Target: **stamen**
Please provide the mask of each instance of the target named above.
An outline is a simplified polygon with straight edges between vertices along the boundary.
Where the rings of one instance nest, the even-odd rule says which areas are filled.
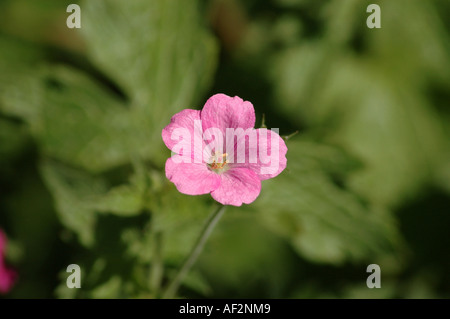
[[[220,152],[216,151],[214,155],[212,157],[212,163],[209,164],[209,167],[214,170],[219,170],[224,169],[224,168],[227,163],[227,158],[228,154],[226,153],[220,154]]]

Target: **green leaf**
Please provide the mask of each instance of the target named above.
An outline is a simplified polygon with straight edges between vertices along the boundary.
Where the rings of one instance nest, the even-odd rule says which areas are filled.
[[[82,32],[87,42],[89,55],[94,63],[115,81],[124,91],[130,101],[131,111],[136,113],[135,119],[139,120],[138,125],[141,130],[137,138],[143,142],[141,147],[145,153],[163,163],[159,148],[163,146],[160,135],[163,127],[168,124],[171,116],[182,109],[199,107],[196,103],[212,78],[217,52],[216,44],[213,38],[202,25],[202,17],[199,13],[197,1],[166,1],[162,0],[152,1],[138,0],[128,3],[118,0],[109,1],[86,1],[82,4],[84,17]]]
[[[13,161],[23,152],[29,141],[29,137],[23,125],[20,125],[11,121],[0,118],[0,175],[3,177],[7,176],[11,174],[13,169]]]
[[[281,175],[273,179],[264,181],[260,197],[254,202],[253,207],[259,210],[262,220],[269,228],[290,240],[293,246],[299,254],[313,261],[337,264],[341,264],[347,261],[355,261],[392,251],[397,247],[399,241],[394,222],[388,213],[378,211],[374,211],[366,205],[354,194],[336,185],[328,173],[323,170],[323,163],[317,158],[317,154],[333,154],[328,149],[310,142],[292,141],[288,143],[288,167]],[[333,162],[327,157],[326,163]],[[336,163],[340,162],[339,158]]]
[[[321,46],[303,46],[281,60],[284,68],[281,84],[289,82],[290,86],[279,86],[280,94],[287,97],[284,110],[300,123],[306,121],[310,127],[321,133],[322,140],[342,147],[361,161],[365,166],[351,176],[350,184],[355,191],[375,204],[395,207],[432,180],[436,169],[444,161],[445,139],[442,128],[443,124],[425,96],[415,87],[375,60],[360,61],[354,58],[342,55],[334,57],[332,63],[326,59],[318,60],[318,54],[323,54]],[[307,60],[304,56],[309,56],[312,60],[309,67],[301,72],[297,72]],[[318,66],[327,62],[329,66],[325,75]],[[313,81],[309,80],[315,72],[319,73]]]
[[[120,216],[131,216],[136,215],[140,213],[143,206],[143,195],[130,185],[120,185],[109,190],[108,193],[93,200],[91,206],[94,209],[99,212],[113,213]]]
[[[135,156],[151,160],[157,165],[162,165],[166,157],[161,151],[164,147],[161,137],[161,129],[170,122],[170,117],[183,108],[196,108],[195,103],[204,91],[212,78],[217,52],[215,40],[203,26],[197,3],[192,1],[134,1],[132,5],[114,0],[101,2],[87,2],[83,4],[83,34],[86,40],[88,54],[94,64],[110,78],[126,96],[126,102],[88,75],[74,69],[62,66],[44,65],[45,51],[1,37],[0,42],[8,49],[0,54],[4,59],[0,63],[7,71],[0,76],[0,111],[26,119],[47,155],[94,172],[103,171],[130,161]]]
[[[178,264],[185,258],[197,239],[201,229],[211,212],[215,207],[209,195],[199,196],[189,196],[178,192],[172,183],[166,182],[161,190],[151,199],[150,208],[152,212],[152,231],[159,231],[163,232],[163,255],[165,260],[170,264]]]
[[[96,221],[96,214],[86,199],[105,192],[106,186],[103,181],[96,179],[81,171],[69,168],[52,162],[47,161],[42,163],[41,168],[41,173],[47,186],[50,190],[53,196],[57,210],[59,214],[61,222],[68,228],[77,233],[82,244],[90,247],[94,242],[94,229]]]
[[[363,20],[358,30],[358,22],[342,26],[342,20],[349,21],[353,19],[342,19],[343,15],[355,15],[355,8],[361,7],[360,1],[346,1],[342,7],[340,1],[333,1],[330,7],[339,6],[337,11],[332,10],[326,12],[328,34],[324,38],[308,40],[276,54],[273,60],[275,68],[269,68],[276,87],[277,104],[290,119],[321,134],[322,141],[340,146],[360,160],[364,167],[353,174],[349,182],[353,190],[369,200],[374,204],[391,208],[396,207],[415,194],[424,186],[433,182],[443,163],[448,148],[442,128],[444,124],[426,92],[435,80],[447,87],[450,79],[450,57],[448,49],[448,35],[440,23],[434,3],[413,0],[405,7],[406,1],[387,2],[383,7],[382,30],[373,30],[366,28]],[[354,53],[352,41],[361,41],[359,51]],[[402,20],[396,15],[402,11]]]
[[[93,245],[94,236],[94,226],[95,228],[98,213],[108,213],[120,216],[132,216],[142,213],[143,204],[143,193],[132,184],[124,184],[110,188],[106,180],[99,176],[94,176],[81,170],[70,168],[64,165],[50,161],[44,161],[41,166],[41,172],[45,182],[52,193],[58,213],[62,222],[65,226],[78,234],[82,243],[87,246]]]
[[[266,227],[259,222],[259,215],[251,212],[242,207],[235,207],[229,206],[207,243],[194,269],[198,269],[212,288],[212,293],[216,296],[228,295],[231,290],[235,299],[257,293],[257,298],[275,298],[280,296],[282,291],[291,284],[291,275],[300,271],[295,266],[298,259],[291,251],[285,240],[272,232],[268,231]],[[207,290],[201,293],[208,293]]]
[[[97,2],[85,1],[82,5],[84,14],[82,31],[88,45],[88,50],[94,62],[121,85],[134,102],[145,103],[138,107],[148,108],[171,113],[183,106],[179,104],[191,101],[196,87],[203,88],[211,76],[211,69],[214,64],[215,44],[210,34],[203,28],[198,8],[198,1],[152,1],[138,0],[128,3],[118,0]]]
[[[128,162],[133,153],[138,153],[139,143],[136,139],[136,128],[133,124],[133,120],[126,108],[122,105],[100,85],[83,73],[72,68],[61,66],[54,67],[44,66],[34,71],[33,75],[26,73],[17,78],[13,77],[3,92],[0,92],[0,110],[12,115],[22,117],[29,125],[31,133],[37,141],[42,151],[46,155],[76,166],[80,166],[91,171],[102,171]]]
[[[396,75],[408,80],[409,84],[425,85],[430,79],[440,81],[448,85],[450,78],[449,32],[445,28],[442,20],[439,16],[438,10],[445,10],[442,4],[440,5],[435,1],[405,0],[385,2],[382,6],[382,27],[392,32],[372,32],[366,30],[370,49],[378,59],[390,69],[394,70]],[[402,12],[402,18],[398,18],[397,12]]]
[[[41,109],[38,120],[30,123],[32,131],[37,137],[44,152],[48,155],[76,165],[84,167],[93,171],[100,171],[128,162],[133,150],[137,150],[137,145],[131,142],[133,138],[134,129],[127,110],[108,94],[96,83],[81,73],[64,67],[50,68],[45,74],[46,80],[50,87],[42,87],[42,99],[38,102]]]
[[[30,70],[34,69],[44,57],[44,51],[40,48],[24,42],[1,35],[0,36],[0,46],[3,50],[0,50],[0,75],[0,112],[10,115],[22,118],[22,117],[31,118],[36,116],[37,109],[35,103],[30,99],[35,99],[38,93],[35,89],[36,82],[30,74]]]
[[[90,297],[94,299],[105,299],[118,298],[120,295],[122,285],[122,281],[120,277],[116,276],[114,276],[104,283],[98,286],[90,292]]]
[[[424,96],[416,92],[403,81],[396,81],[394,75],[378,66],[367,64],[342,63],[330,78],[330,84],[323,93],[324,98],[317,103],[328,108],[330,114],[347,113],[335,124],[333,133],[329,136],[328,140],[343,146],[364,163],[364,168],[352,175],[349,183],[353,189],[376,204],[394,207],[398,205],[406,198],[414,194],[423,186],[432,181],[435,169],[442,163],[445,147],[441,121]],[[351,95],[347,93],[350,88],[358,92]],[[347,88],[340,84],[345,81]]]
[[[204,296],[206,296],[210,294],[212,290],[212,288],[205,278],[204,277],[200,272],[191,270],[186,276],[184,280],[183,281],[183,286],[188,288]]]

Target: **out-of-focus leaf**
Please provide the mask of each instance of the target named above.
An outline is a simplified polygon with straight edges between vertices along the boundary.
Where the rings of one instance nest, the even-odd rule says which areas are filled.
[[[287,49],[275,56],[272,62],[274,67],[268,70],[276,84],[275,91],[276,96],[280,110],[287,115],[296,115],[297,118],[301,116],[305,120],[309,120],[309,111],[315,112],[315,106],[308,103],[312,103],[311,98],[311,92],[317,84],[315,81],[320,82],[320,77],[323,77],[321,66],[325,63],[324,58],[326,54],[326,50],[321,43],[307,42],[302,45]]]
[[[66,272],[66,269],[64,269],[59,272],[58,276],[60,280],[60,284],[56,287],[55,291],[55,295],[60,299],[72,299],[76,298],[77,294],[79,293],[79,289],[70,289],[67,285],[67,279],[70,274]]]
[[[398,235],[396,231],[394,220],[387,214],[379,211],[375,212],[361,202],[356,195],[335,185],[328,174],[324,172],[316,155],[320,150],[321,146],[291,140],[288,144],[288,168],[279,177],[264,182],[260,197],[253,204],[255,208],[259,208],[261,216],[268,227],[289,239],[298,253],[307,258],[314,261],[340,264],[346,261],[355,261],[392,251],[398,243]]]
[[[133,230],[126,231],[123,235],[123,239],[127,244],[130,255],[138,258],[145,263],[151,260],[152,248],[155,233],[162,233],[162,244],[163,250],[162,254],[167,263],[171,264],[175,264],[181,261],[191,249],[196,239],[201,228],[211,212],[214,208],[214,203],[207,195],[201,196],[189,196],[179,193],[173,184],[168,181],[165,176],[158,171],[151,171],[149,175],[148,188],[142,189],[142,178],[139,166],[135,168],[137,173],[131,179],[130,184],[134,190],[134,194],[138,193],[142,194],[141,209],[151,212],[151,220],[149,225],[144,232]]]
[[[276,298],[283,294],[282,291],[291,284],[289,280],[290,276],[297,271],[293,266],[293,254],[284,240],[272,232],[268,231],[258,220],[259,215],[245,209],[228,206],[225,214],[212,235],[198,261],[198,268],[211,286],[215,296],[225,296],[230,291],[234,291],[234,297],[237,298],[251,294],[251,291],[257,291],[257,298]]]
[[[171,116],[182,108],[195,108],[194,102],[202,93],[211,78],[215,63],[216,47],[213,38],[202,26],[196,2],[134,1],[131,6],[115,0],[104,2],[86,2],[83,6],[83,31],[93,61],[123,89],[130,100],[125,104],[107,89],[85,74],[72,68],[43,65],[44,51],[26,45],[1,37],[0,42],[6,49],[0,53],[0,65],[5,67],[0,77],[0,110],[8,114],[26,119],[46,154],[64,161],[96,172],[129,162],[130,158],[137,155],[161,164],[166,156],[160,150],[163,146],[160,130],[169,122]]]
[[[128,216],[139,214],[141,209],[143,205],[143,199],[142,195],[137,190],[132,187],[128,185],[122,185],[110,189],[108,193],[104,195],[93,201],[91,205],[96,211],[101,212],[111,212],[115,214],[115,215]]]
[[[380,70],[369,64],[342,63],[329,78],[330,82],[318,103],[324,109],[322,114],[329,114],[321,118],[322,124],[329,122],[329,116],[339,114],[341,115],[329,140],[343,146],[365,163],[365,167],[351,177],[350,184],[355,191],[370,199],[373,203],[391,206],[395,206],[402,202],[404,198],[413,194],[422,186],[432,180],[435,169],[442,164],[445,147],[441,121],[430,106],[428,101],[405,84],[393,81],[387,70]],[[342,81],[346,81],[347,88],[343,88]]]
[[[445,163],[437,173],[436,180],[436,181],[441,188],[448,193],[450,193],[450,152],[447,152],[447,159]],[[450,151],[450,146],[448,148]]]
[[[132,216],[140,213],[143,206],[142,198],[143,194],[133,185],[125,184],[108,189],[108,184],[100,177],[95,177],[83,171],[69,168],[60,164],[48,161],[45,161],[41,167],[41,172],[48,187],[51,191],[61,220],[64,225],[78,234],[82,243],[89,246],[93,243],[94,228],[97,217],[97,213],[108,213],[121,216]]]
[[[370,49],[379,59],[381,63],[386,64],[390,69],[395,70],[395,75],[407,80],[411,84],[415,83],[423,85],[430,79],[441,81],[448,84],[450,80],[450,39],[448,31],[444,27],[437,11],[436,1],[402,0],[398,1],[389,1],[382,4],[382,27],[391,30],[391,32],[371,32],[367,30],[365,34],[368,38]],[[402,12],[402,18],[398,19],[398,12]]]
[[[70,163],[74,163],[95,171],[104,170],[114,166],[128,162],[135,145],[131,142],[133,134],[132,122],[125,108],[105,92],[91,80],[82,74],[63,68],[50,69],[47,75],[47,83],[51,88],[43,88],[43,96],[40,102],[41,111],[40,121],[30,123],[33,132],[38,138],[42,148],[49,155]]]
[[[339,298],[352,299],[391,299],[397,297],[397,292],[398,288],[396,283],[391,282],[383,279],[381,289],[369,289],[366,284],[365,280],[361,280],[361,283],[356,284],[346,287]],[[369,276],[369,273],[366,274]]]
[[[12,161],[23,151],[29,140],[27,132],[23,126],[12,122],[5,119],[0,118],[0,174],[3,178],[7,175],[11,174],[12,167]]]
[[[188,288],[205,296],[209,295],[211,293],[212,289],[211,285],[210,285],[201,273],[197,271],[190,271],[183,281],[183,285]]]
[[[354,191],[367,198],[376,205],[395,207],[414,194],[423,186],[433,181],[436,172],[445,161],[446,146],[442,128],[443,124],[425,93],[424,88],[430,79],[448,84],[450,76],[449,38],[442,27],[432,4],[414,0],[410,2],[400,1],[390,2],[383,5],[382,28],[389,28],[390,32],[360,28],[364,56],[348,50],[348,42],[358,36],[355,24],[343,27],[346,31],[337,30],[337,24],[341,25],[342,15],[349,14],[362,6],[362,2],[349,0],[341,7],[341,1],[333,1],[327,9],[327,35],[324,39],[305,41],[276,55],[274,60],[274,68],[269,68],[276,85],[277,104],[285,114],[298,123],[307,125],[323,134],[324,140],[341,146],[360,160],[366,166],[354,174],[349,182]],[[401,11],[405,15],[398,25],[396,13]],[[328,10],[338,5],[340,10]]]
[[[40,60],[44,58],[44,51],[38,47],[1,35],[0,36],[0,62],[0,112],[21,118],[24,117],[31,117],[35,115],[37,110],[35,104],[31,104],[29,100],[22,100],[25,95],[30,99],[36,95],[34,88],[36,83],[29,78],[31,68],[35,70]]]
[[[153,242],[153,238],[151,232],[147,226],[145,233],[141,230],[135,229],[127,229],[122,232],[122,240],[125,244],[127,248],[126,254],[132,257],[136,258],[143,263],[149,263],[153,257],[153,253],[151,249]]]
[[[75,50],[82,50],[83,46],[76,34],[74,29],[67,28],[66,21],[68,15],[65,10],[69,4],[78,3],[78,0],[51,0],[33,1],[23,0],[9,1],[0,1],[0,28],[3,33],[12,35],[35,42],[40,42],[51,43],[58,47],[68,47]]]
[[[142,129],[137,137],[141,141],[145,141],[141,146],[143,151],[162,162],[161,153],[159,149],[162,145],[160,134],[162,129],[169,121],[171,116],[183,108],[195,108],[199,106],[193,104],[209,83],[214,68],[217,49],[213,38],[202,26],[201,18],[199,14],[197,1],[168,1],[162,0],[152,1],[138,0],[128,3],[118,0],[97,2],[86,1],[82,4],[84,16],[82,32],[87,42],[89,54],[95,64],[119,84],[129,98],[132,112],[137,112],[136,120],[141,122],[137,125]]]
[[[5,79],[10,76],[19,71],[33,66],[45,57],[44,50],[37,46],[3,35],[0,35],[0,44],[2,48],[0,52],[0,66],[2,71],[0,74],[0,79]]]
[[[85,245],[89,246],[93,244],[94,236],[94,229],[96,218],[95,211],[86,202],[85,198],[91,198],[96,195],[104,193],[106,187],[105,183],[100,180],[92,178],[91,176],[78,170],[71,169],[51,162],[44,162],[41,166],[41,172],[48,187],[53,195],[56,207],[61,221],[65,226],[78,234],[81,242]]]
[[[281,83],[291,83],[287,86],[279,85],[286,97],[292,96],[286,104],[286,112],[301,121],[307,121],[311,127],[322,130],[326,140],[341,146],[357,157],[366,166],[353,175],[350,183],[355,191],[370,199],[374,204],[396,206],[406,197],[414,193],[423,185],[432,180],[435,168],[442,164],[445,146],[442,123],[425,98],[405,81],[396,81],[392,71],[381,66],[374,60],[359,63],[356,59],[335,57],[327,70],[326,77],[323,73],[316,76],[318,82],[312,83],[307,81],[322,69],[311,66],[321,64],[324,59],[318,59],[322,49],[316,46],[310,47],[305,46],[291,52],[281,64],[287,66],[292,64],[292,68],[280,67],[284,70]],[[304,56],[308,56],[313,60],[305,70],[298,72],[307,60]],[[313,86],[315,95],[307,95]],[[307,73],[307,68],[313,68]],[[317,86],[320,81],[320,91]]]
[[[152,231],[164,231],[163,240],[163,255],[168,264],[178,264],[184,259],[192,248],[202,227],[215,206],[212,201],[206,201],[204,196],[187,196],[178,192],[172,183],[166,182],[160,192],[157,193],[150,203],[150,208],[152,212]]]
[[[146,104],[138,106],[158,111],[168,109],[167,112],[172,113],[179,108],[185,106],[179,104],[191,101],[196,87],[203,87],[211,77],[211,68],[214,64],[215,44],[212,37],[202,26],[201,18],[199,14],[197,1],[150,1],[138,0],[131,3],[115,0],[99,2],[85,1],[83,5],[84,18],[82,31],[86,39],[92,59],[120,85],[134,101]]]
[[[0,95],[0,109],[6,113],[22,118],[28,123],[32,134],[39,144],[44,154],[68,163],[86,168],[92,171],[101,171],[128,162],[131,156],[139,152],[139,146],[135,136],[136,127],[132,125],[133,121],[127,109],[116,100],[99,85],[84,74],[71,68],[61,66],[57,67],[44,67],[36,69],[33,76],[29,73],[17,78],[13,77],[10,82],[5,84]]]
[[[118,298],[120,295],[120,291],[122,283],[121,277],[115,276],[111,278],[106,282],[98,286],[90,292],[90,294],[91,298],[98,299],[105,299]]]

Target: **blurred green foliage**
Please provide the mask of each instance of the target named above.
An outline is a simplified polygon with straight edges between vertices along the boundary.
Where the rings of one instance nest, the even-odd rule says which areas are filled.
[[[445,13],[450,11],[449,1],[396,0],[392,1],[331,0],[211,1],[158,0],[108,1],[7,0],[0,2],[0,225],[10,237],[8,259],[20,272],[20,281],[8,297],[113,298],[156,298],[186,257],[207,217],[217,204],[208,196],[181,195],[164,176],[164,161],[170,154],[161,141],[161,131],[173,114],[185,108],[199,108],[210,95],[220,92],[241,97],[254,103],[258,119],[265,115],[267,127],[279,127],[282,134],[300,133],[288,139],[288,167],[279,177],[263,182],[261,196],[249,206],[229,208],[182,287],[179,297],[366,298],[441,298],[450,296],[450,264],[448,227],[450,223],[450,113],[448,107],[450,99],[450,25]],[[78,2],[82,9],[82,28],[78,30],[66,28],[67,4]],[[73,262],[82,267],[82,289],[66,288],[66,267]],[[372,2],[381,5],[382,29],[366,28],[366,6]],[[366,267],[374,262],[382,268],[382,289],[366,288]]]

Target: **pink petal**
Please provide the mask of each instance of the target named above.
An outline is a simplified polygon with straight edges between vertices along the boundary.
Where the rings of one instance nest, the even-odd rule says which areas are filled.
[[[162,137],[165,144],[169,149],[173,151],[176,145],[181,142],[184,145],[190,149],[190,154],[192,159],[194,158],[194,154],[197,154],[199,159],[197,162],[201,162],[202,155],[204,144],[202,137],[202,132],[200,114],[199,110],[185,109],[174,115],[171,119],[171,123],[166,126],[162,131]],[[179,155],[184,155],[183,152],[178,152]]]
[[[272,178],[280,174],[286,167],[287,161],[286,157],[287,147],[283,139],[275,132],[264,128],[255,130],[257,138],[257,143],[245,143],[245,163],[239,163],[237,155],[239,147],[237,145],[245,141],[245,134],[238,136],[236,143],[234,147],[235,151],[235,159],[233,164],[230,164],[234,167],[245,167],[251,169],[258,175],[261,180]],[[248,140],[252,140],[249,137]]]
[[[206,163],[176,163],[181,158],[177,155],[174,155],[166,161],[165,169],[167,178],[174,183],[179,192],[190,195],[197,195],[209,193],[219,187],[220,183],[219,175],[209,170]]]
[[[5,294],[10,291],[15,282],[17,275],[15,271],[11,269],[4,267],[1,263],[0,266],[0,292],[1,294]]]
[[[4,260],[4,252],[6,251],[7,239],[6,235],[5,234],[1,229],[0,232],[0,293],[3,294],[7,293],[12,287],[14,285],[15,279],[17,275],[15,271],[6,267]]]
[[[251,169],[242,168],[236,167],[238,168],[231,168],[227,171],[219,175],[221,180],[221,183],[219,187],[211,193],[212,197],[221,204],[226,205],[241,206],[242,203],[249,204],[253,202],[259,195],[261,188],[261,182],[257,175]]]
[[[239,127],[245,129],[254,127],[255,123],[255,114],[253,106],[250,102],[244,101],[240,98],[236,96],[234,97],[230,97],[224,94],[216,94],[209,98],[205,104],[201,112],[202,125],[204,132],[209,128],[218,128],[225,134],[226,128],[237,128]]]

